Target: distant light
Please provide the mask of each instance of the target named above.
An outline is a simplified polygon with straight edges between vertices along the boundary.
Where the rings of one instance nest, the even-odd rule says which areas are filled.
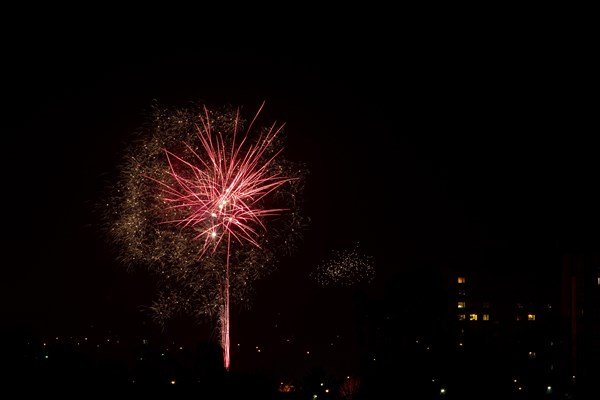
[[[311,353],[308,351],[306,351],[307,356],[309,354]]]
[[[320,383],[320,386],[324,386],[324,383]]]
[[[46,354],[44,358],[47,359],[50,357],[47,355]]]
[[[177,381],[173,380],[169,382],[173,385],[177,383],[175,382]]]
[[[441,388],[440,390],[440,394],[444,395],[446,393],[446,389],[445,388]]]
[[[552,393],[552,388],[551,386],[547,386],[546,390],[546,394],[547,392],[548,394]]]
[[[329,389],[325,389],[325,393],[329,393]]]

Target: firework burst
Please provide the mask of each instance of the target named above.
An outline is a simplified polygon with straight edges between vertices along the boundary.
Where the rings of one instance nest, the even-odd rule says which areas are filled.
[[[240,110],[229,107],[213,110],[205,106],[170,110],[154,106],[151,120],[140,132],[140,136],[129,149],[122,167],[116,195],[108,203],[109,235],[122,251],[118,255],[127,266],[142,265],[150,268],[159,277],[160,289],[158,298],[150,308],[156,321],[162,322],[179,312],[190,313],[199,317],[218,317],[225,367],[229,369],[229,316],[230,300],[247,303],[251,292],[251,283],[273,269],[278,255],[292,252],[301,236],[304,220],[300,213],[300,196],[306,171],[302,165],[282,159],[282,125],[273,124],[254,129],[264,102],[249,123],[240,115]]]
[[[349,249],[337,250],[333,251],[333,255],[319,265],[311,275],[318,283],[324,286],[353,286],[362,283],[368,283],[373,280],[375,271],[373,264],[372,257],[364,254],[360,251],[358,243],[355,243],[353,247]]]

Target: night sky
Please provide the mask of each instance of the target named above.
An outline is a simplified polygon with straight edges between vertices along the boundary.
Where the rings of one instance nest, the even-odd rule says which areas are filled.
[[[139,310],[154,298],[153,278],[145,270],[127,271],[115,261],[116,252],[102,235],[97,207],[116,175],[122,153],[155,99],[160,105],[182,107],[198,101],[210,105],[233,104],[252,114],[266,100],[263,118],[285,123],[288,157],[306,163],[309,171],[304,202],[311,223],[295,256],[282,262],[275,272],[257,283],[251,310],[232,309],[232,343],[267,343],[289,333],[309,345],[352,330],[355,296],[362,294],[401,306],[410,296],[435,297],[439,288],[434,282],[441,266],[476,268],[493,276],[518,273],[537,277],[541,287],[549,272],[556,272],[561,252],[598,250],[600,237],[597,187],[599,166],[589,91],[587,55],[555,36],[510,37],[499,33],[482,37],[476,35],[389,39],[384,46],[311,43],[286,47],[255,46],[124,48],[91,45],[81,49],[71,43],[39,43],[10,50],[5,62],[3,159],[4,259],[0,291],[1,327],[44,335],[84,331],[91,325],[116,332],[142,332],[152,324]],[[347,248],[356,242],[374,259],[375,279],[371,284],[339,289],[320,286],[308,276],[332,249]],[[166,333],[182,339],[207,338],[211,329],[184,320],[168,325]],[[408,276],[423,278],[408,294],[402,284]]]

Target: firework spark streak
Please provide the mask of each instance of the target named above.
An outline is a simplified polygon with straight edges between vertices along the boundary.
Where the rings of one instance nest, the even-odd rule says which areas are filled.
[[[248,301],[251,282],[268,273],[274,264],[279,250],[292,251],[301,235],[304,219],[299,213],[300,203],[298,194],[302,191],[305,169],[300,165],[284,160],[281,136],[284,125],[263,127],[253,136],[255,123],[263,107],[263,103],[249,124],[240,116],[239,109],[211,110],[207,108],[170,110],[155,108],[149,130],[127,153],[115,197],[108,205],[110,236],[122,249],[121,260],[128,265],[146,264],[156,273],[162,285],[158,301],[151,307],[154,317],[161,322],[178,312],[190,312],[198,316],[218,316],[225,368],[230,366],[229,311],[231,298],[243,302]]]
[[[321,263],[311,275],[316,281],[325,286],[352,286],[361,283],[370,283],[374,277],[374,268],[371,257],[363,254],[359,249],[357,242],[352,249],[335,250],[332,257]]]
[[[261,163],[269,146],[282,127],[271,126],[264,136],[260,136],[258,142],[244,150],[247,134],[242,138],[240,144],[236,143],[239,118],[236,114],[231,148],[227,147],[222,132],[213,133],[207,108],[200,120],[202,125],[198,127],[198,136],[208,160],[204,159],[186,144],[196,159],[189,162],[165,149],[169,167],[168,175],[173,183],[157,182],[162,186],[165,193],[165,200],[171,209],[184,211],[182,217],[165,221],[195,228],[200,227],[199,232],[193,239],[204,238],[204,251],[210,246],[216,249],[224,237],[228,240],[232,237],[241,242],[245,240],[258,247],[259,243],[254,239],[257,235],[254,225],[266,229],[262,221],[264,217],[276,215],[286,210],[274,208],[269,209],[261,208],[260,201],[267,195],[292,179],[271,171],[267,168],[279,154],[281,149]]]

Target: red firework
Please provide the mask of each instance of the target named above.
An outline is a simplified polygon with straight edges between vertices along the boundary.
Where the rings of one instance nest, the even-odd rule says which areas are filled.
[[[209,112],[205,106],[196,127],[202,151],[195,150],[189,143],[183,143],[192,157],[185,158],[165,148],[168,170],[164,180],[146,176],[159,184],[164,195],[165,211],[172,216],[160,223],[173,224],[196,230],[194,240],[203,240],[201,256],[211,247],[213,252],[221,245],[226,245],[225,277],[221,291],[221,307],[220,311],[221,335],[225,368],[229,369],[230,364],[229,315],[229,269],[230,247],[233,239],[240,244],[247,242],[260,248],[257,238],[260,230],[267,230],[262,219],[284,212],[284,208],[265,208],[263,199],[284,184],[297,178],[285,177],[271,165],[283,149],[272,152],[273,141],[283,128],[274,123],[252,143],[247,136],[263,107],[264,101],[244,133],[239,132],[239,108],[236,113],[232,135],[225,137],[221,131],[214,131],[209,116]]]
[[[172,182],[157,181],[163,189],[168,208],[182,211],[179,218],[167,220],[163,223],[175,223],[187,227],[193,227],[199,231],[194,240],[204,238],[204,252],[212,245],[214,251],[224,238],[235,238],[240,242],[247,241],[258,247],[258,243],[255,239],[258,227],[267,230],[263,222],[264,217],[276,215],[285,210],[280,208],[263,208],[262,199],[277,188],[294,178],[284,177],[268,168],[272,161],[281,153],[281,149],[267,159],[264,155],[275,137],[282,129],[283,125],[276,127],[274,123],[267,132],[261,135],[255,144],[248,144],[248,134],[253,124],[263,107],[263,103],[242,138],[238,140],[237,123],[239,119],[239,109],[236,116],[236,121],[231,143],[226,143],[222,132],[213,132],[206,106],[197,126],[197,135],[204,151],[204,158],[186,144],[188,148],[194,156],[194,160],[188,161],[166,149],[165,151],[169,166],[169,176]]]

